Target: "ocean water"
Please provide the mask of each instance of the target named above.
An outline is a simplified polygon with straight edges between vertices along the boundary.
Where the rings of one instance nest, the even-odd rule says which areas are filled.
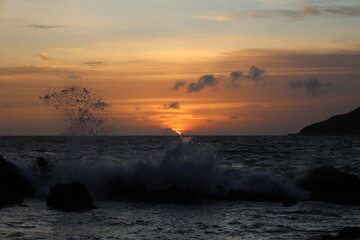
[[[37,192],[30,198],[26,198],[24,207],[14,206],[0,209],[0,239],[315,239],[321,234],[335,234],[345,226],[360,226],[360,206],[345,206],[313,201],[309,201],[309,194],[296,187],[294,183],[311,168],[325,164],[330,164],[343,171],[360,175],[360,137],[252,136],[201,136],[184,138],[174,137],[133,136],[111,137],[67,137],[0,137],[0,154],[6,159],[18,166],[23,174],[35,185]],[[171,203],[164,201],[151,202],[128,199],[117,199],[109,197],[106,192],[110,179],[121,178],[125,183],[141,183],[149,193],[173,187],[188,189],[199,194],[199,198],[189,203]],[[45,202],[50,187],[58,183],[68,183],[73,181],[78,181],[84,184],[94,198],[96,208],[86,212],[61,212],[48,209]],[[290,207],[283,207],[281,202],[224,201],[221,197],[229,191],[239,189],[254,192],[262,192],[281,191],[287,196],[298,199],[299,203]],[[53,167],[48,173],[44,174],[35,166],[35,159],[40,156],[44,157],[50,161]]]

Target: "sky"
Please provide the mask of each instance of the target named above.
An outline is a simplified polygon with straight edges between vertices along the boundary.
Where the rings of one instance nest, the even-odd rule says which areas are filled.
[[[199,135],[280,135],[299,132],[305,126],[328,118],[333,115],[348,112],[360,106],[360,0],[162,0],[64,0],[60,1],[38,0],[0,0],[0,135],[57,135],[61,133],[59,122],[63,117],[54,107],[41,101],[40,96],[72,86],[79,86],[90,90],[101,98],[94,109],[102,112],[115,135],[164,135],[180,133]]]

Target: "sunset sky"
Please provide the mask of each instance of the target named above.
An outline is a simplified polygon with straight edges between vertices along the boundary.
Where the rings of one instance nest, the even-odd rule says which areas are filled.
[[[295,133],[308,124],[323,120],[335,114],[345,113],[360,106],[360,0],[129,0],[64,0],[60,1],[38,0],[0,0],[0,135],[59,135],[58,116],[55,109],[42,103],[38,98],[50,91],[73,85],[85,87],[95,92],[109,105],[104,110],[115,135],[152,135],[181,133],[203,135],[273,135]]]

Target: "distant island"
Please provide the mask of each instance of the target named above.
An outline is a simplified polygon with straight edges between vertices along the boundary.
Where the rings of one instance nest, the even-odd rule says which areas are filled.
[[[312,124],[302,129],[297,135],[314,136],[323,136],[327,135],[329,136],[352,135],[360,135],[360,106],[354,110],[348,113],[341,115],[337,115],[330,118],[324,121]]]

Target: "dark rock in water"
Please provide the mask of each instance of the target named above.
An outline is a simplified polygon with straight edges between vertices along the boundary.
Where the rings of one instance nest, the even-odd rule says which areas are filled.
[[[336,238],[334,236],[330,235],[323,235],[318,237],[317,237],[313,240],[336,240]]]
[[[345,227],[339,232],[336,238],[336,240],[360,240],[360,228],[358,227]]]
[[[298,203],[297,200],[293,198],[288,198],[290,199],[286,199],[283,203],[284,208],[285,207],[289,207]]]
[[[79,211],[88,210],[95,207],[94,206],[91,196],[82,184],[78,182],[74,182],[69,184],[58,184],[50,189],[49,196],[46,201],[48,207],[58,210],[65,211]]]
[[[301,180],[297,182],[297,185],[305,190],[310,191],[312,195],[313,200],[323,201],[332,203],[350,205],[360,205],[360,178],[355,175],[342,172],[335,168],[331,166],[327,165],[322,165],[324,166],[317,167],[309,171]]]
[[[338,115],[334,116],[327,120],[310,125],[302,129],[297,135],[307,135],[311,136],[320,135],[332,135],[336,136],[341,135],[360,135],[360,106],[358,108],[348,113],[342,115]]]
[[[198,196],[192,191],[176,187],[171,187],[160,190],[154,191],[149,191],[145,185],[136,182],[132,183],[127,183],[120,178],[116,178],[111,180],[109,185],[110,187],[109,191],[110,197],[114,197],[119,200],[131,200],[149,202],[161,202],[182,203],[186,203],[193,202]]]
[[[270,193],[262,192],[247,192],[243,190],[232,190],[225,194],[224,198],[225,200],[236,201],[262,201],[277,202],[285,200],[285,197],[281,194]]]
[[[0,207],[3,206],[13,204],[17,204],[22,202],[22,197],[32,194],[35,190],[31,183],[26,179],[20,175],[18,170],[16,166],[11,163],[7,161],[0,155]]]

